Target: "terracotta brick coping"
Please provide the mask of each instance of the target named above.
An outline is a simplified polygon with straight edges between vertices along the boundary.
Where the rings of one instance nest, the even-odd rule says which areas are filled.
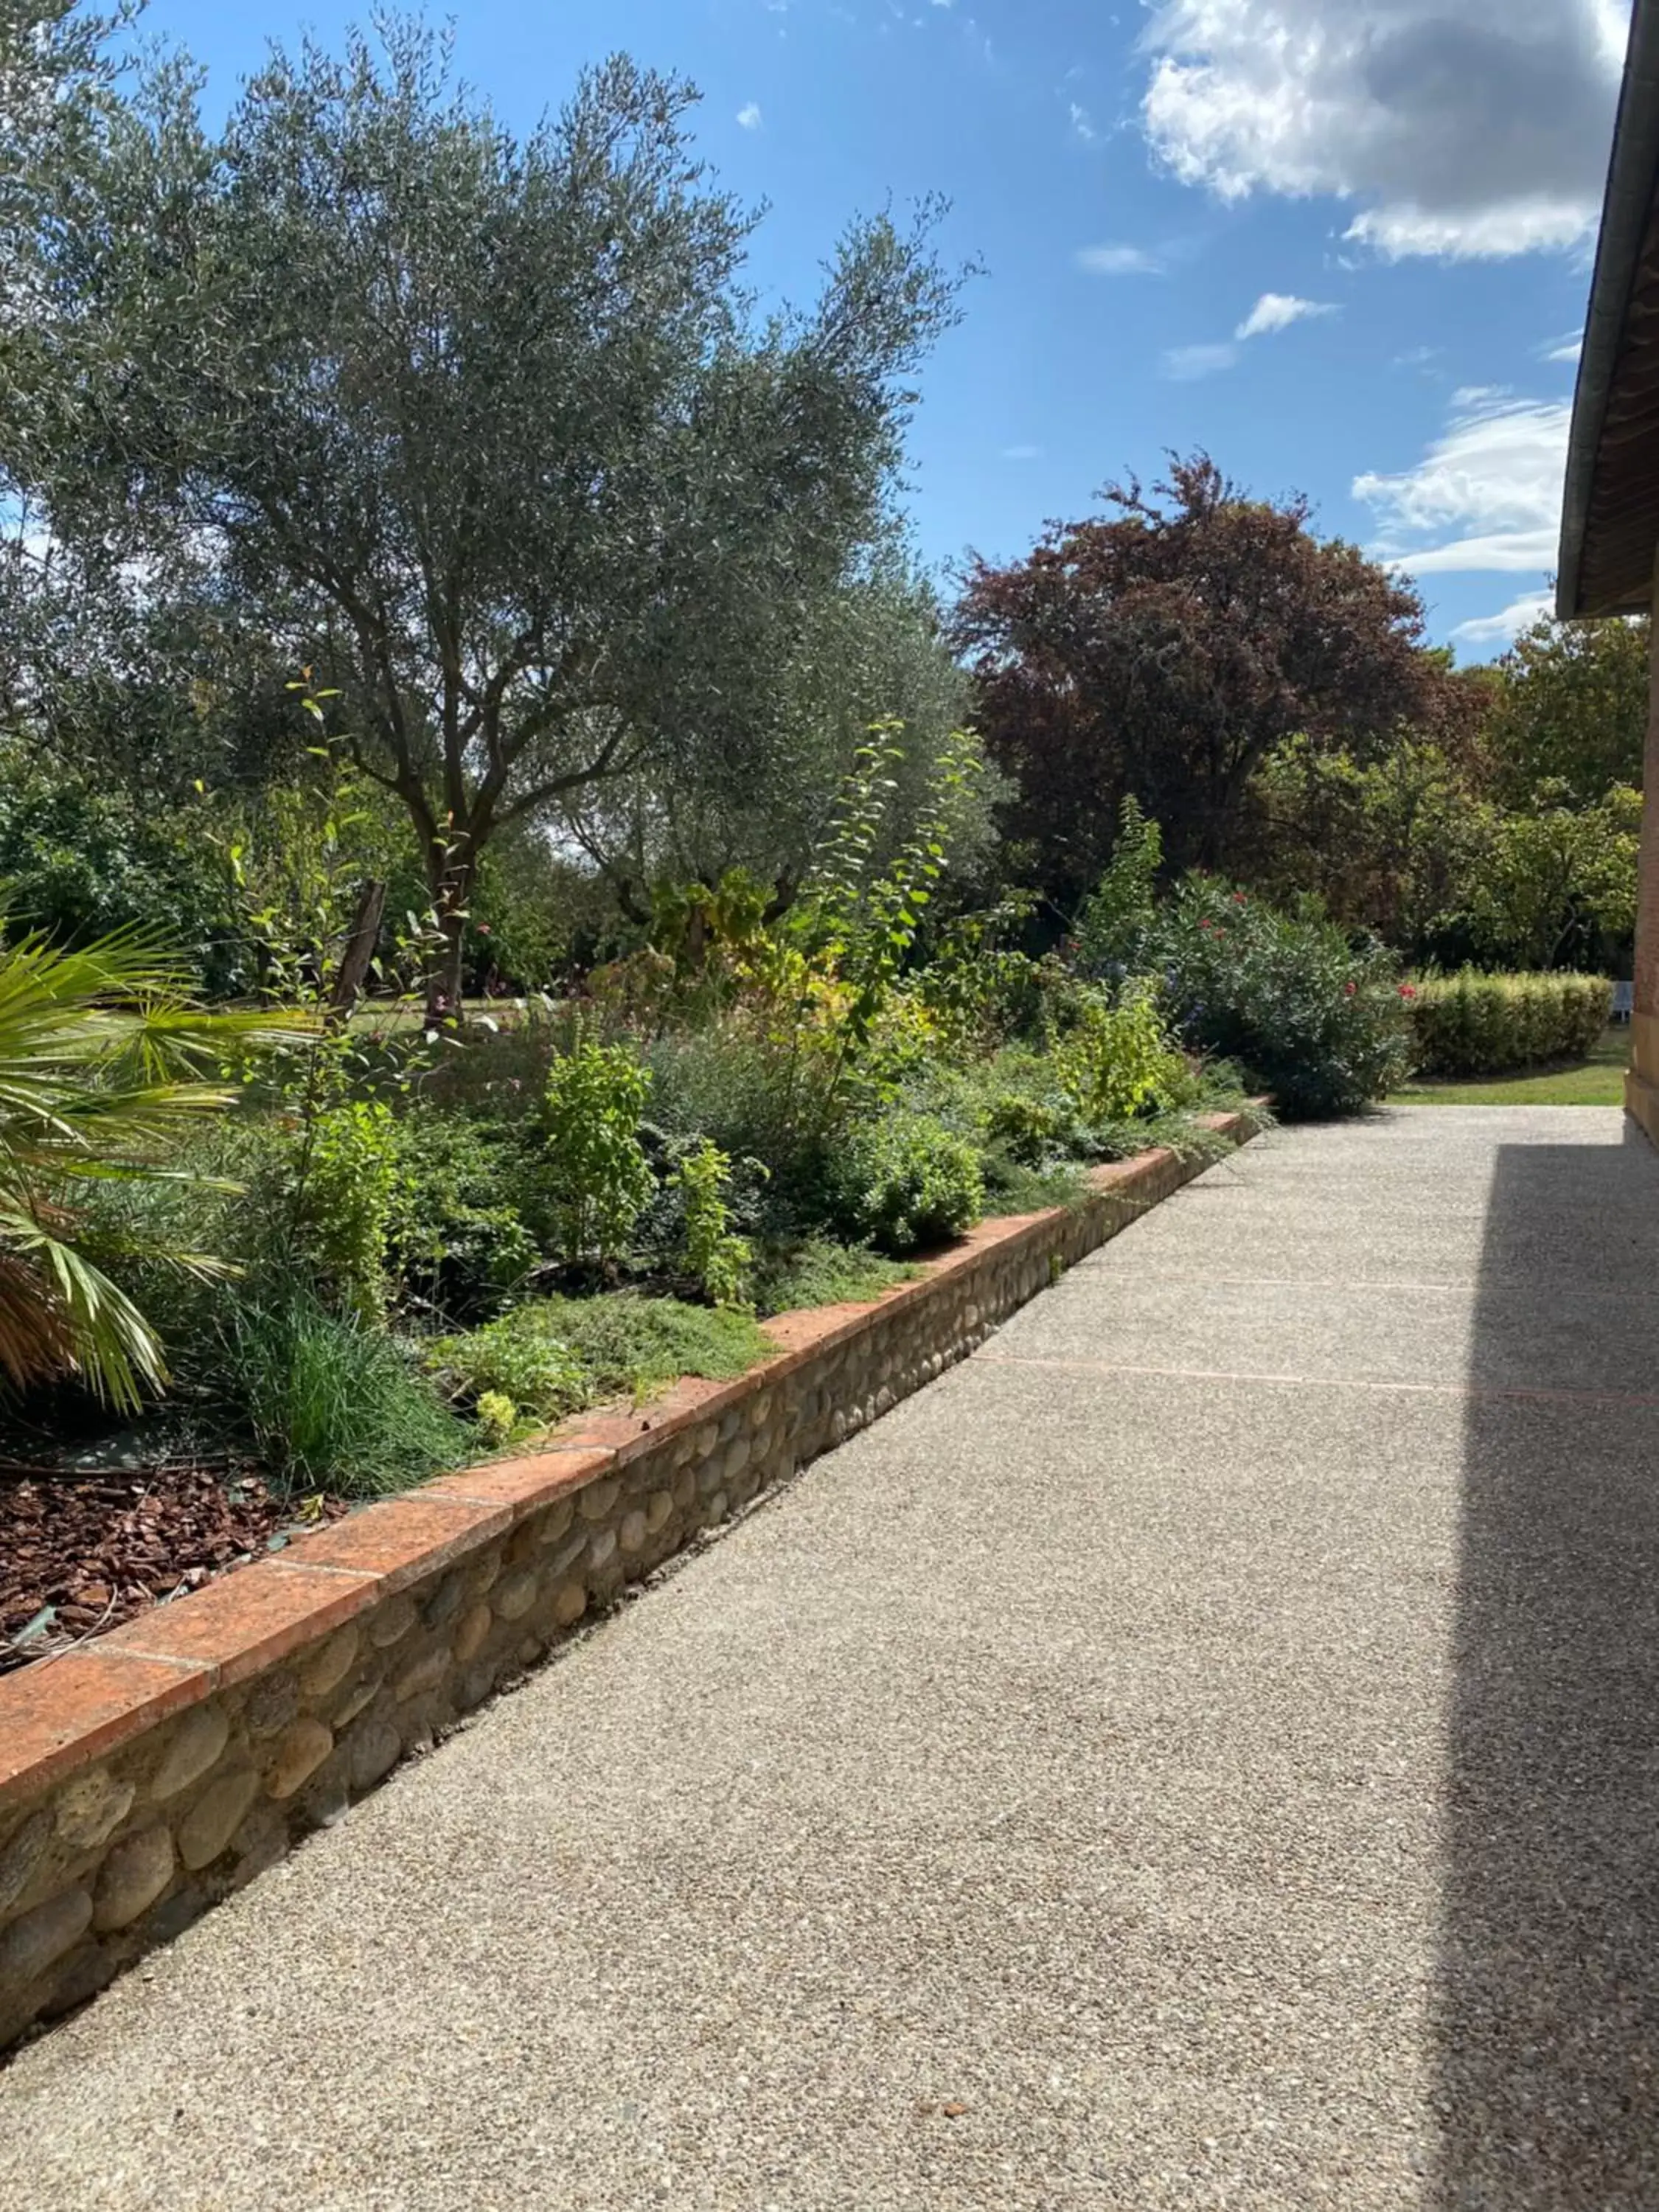
[[[165,1604],[86,1645],[0,1679],[0,1813],[180,1711],[326,1638],[356,1615],[465,1557],[518,1522],[614,1473],[646,1451],[760,1394],[816,1356],[856,1336],[896,1309],[925,1301],[986,1261],[1046,1240],[1067,1208],[984,1221],[919,1276],[871,1301],[788,1313],[763,1324],[778,1352],[732,1382],[685,1379],[639,1413],[574,1418],[528,1455],[479,1464],[367,1507],[186,1596]],[[1152,1205],[1172,1190],[1176,1155],[1157,1150],[1091,1171],[1090,1191]],[[1243,1143],[1255,1131],[1249,1112],[1206,1117],[1217,1133]]]

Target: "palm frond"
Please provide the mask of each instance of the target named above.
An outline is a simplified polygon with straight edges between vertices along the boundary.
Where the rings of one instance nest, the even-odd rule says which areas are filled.
[[[15,1364],[6,1361],[15,1382],[26,1385],[67,1371],[78,1373],[98,1397],[122,1411],[134,1411],[167,1379],[159,1340],[131,1299],[73,1243],[26,1212],[0,1202],[0,1287],[9,1288]]]
[[[171,1176],[167,1159],[191,1124],[231,1107],[242,1094],[228,1075],[251,1054],[305,1041],[318,1026],[306,1016],[263,1009],[217,1013],[192,1004],[184,959],[156,933],[132,928],[69,951],[33,933],[0,947],[0,1371],[16,1387],[75,1371],[107,1403],[131,1410],[166,1381],[161,1345],[137,1305],[84,1250],[69,1196],[76,1182]],[[227,1272],[212,1255],[146,1247],[132,1254],[207,1279]]]
[[[0,1249],[0,1370],[13,1388],[21,1390],[69,1370],[75,1364],[71,1333],[40,1270],[20,1255]]]

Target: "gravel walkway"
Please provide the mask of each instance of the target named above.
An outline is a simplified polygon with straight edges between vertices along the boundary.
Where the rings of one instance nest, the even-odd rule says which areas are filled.
[[[1275,1133],[1194,1184],[1030,1307],[969,1363],[898,1411],[20,2058],[0,2079],[0,2207],[6,2212],[1060,2212],[1084,2207],[1650,2212],[1659,2204],[1659,1164],[1611,1111],[1419,1109],[1344,1127]]]

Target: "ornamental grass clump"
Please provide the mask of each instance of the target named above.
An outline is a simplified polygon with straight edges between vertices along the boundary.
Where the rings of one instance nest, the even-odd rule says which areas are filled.
[[[307,1289],[298,1285],[287,1294],[231,1305],[213,1379],[229,1421],[252,1440],[276,1481],[292,1491],[371,1497],[406,1487],[465,1457],[468,1434],[393,1338],[368,1321],[333,1313]]]

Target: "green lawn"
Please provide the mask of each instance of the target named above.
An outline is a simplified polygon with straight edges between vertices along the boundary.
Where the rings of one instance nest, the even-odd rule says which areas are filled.
[[[1487,1105],[1622,1105],[1623,1078],[1629,1051],[1629,1028],[1609,1026],[1589,1059],[1582,1062],[1533,1070],[1518,1074],[1469,1080],[1422,1080],[1390,1095],[1389,1104]]]

